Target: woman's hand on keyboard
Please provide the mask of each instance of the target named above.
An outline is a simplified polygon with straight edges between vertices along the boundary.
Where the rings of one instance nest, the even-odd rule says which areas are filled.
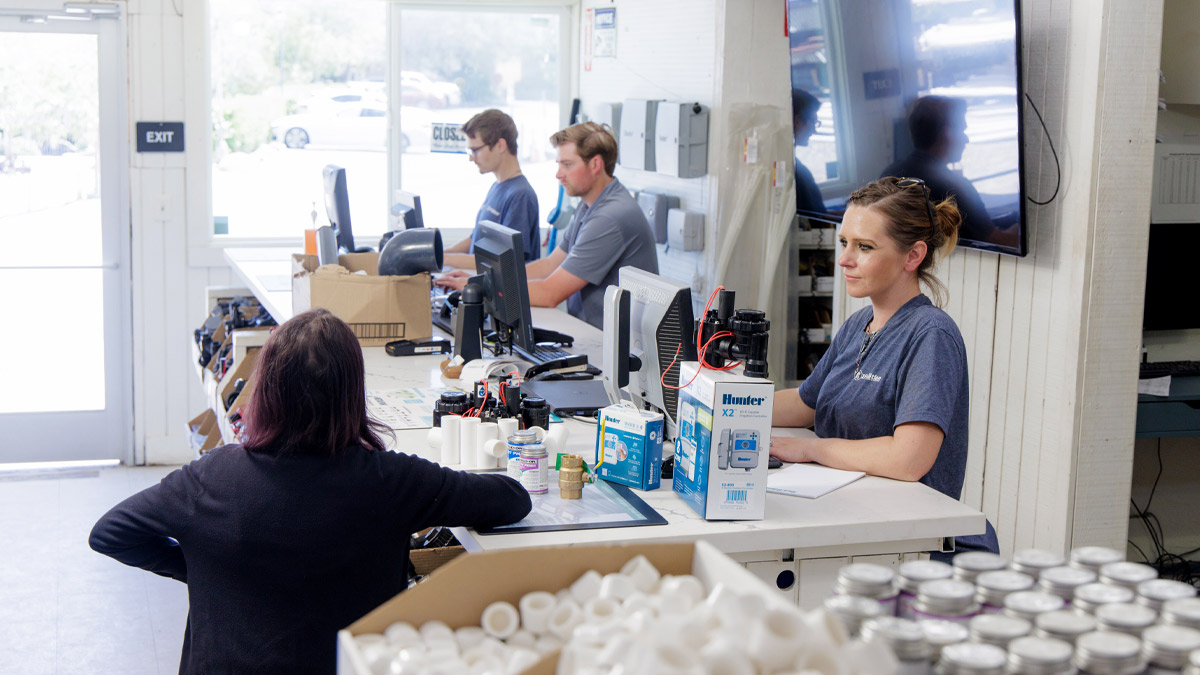
[[[466,284],[468,279],[472,274],[464,270],[453,270],[443,274],[434,280],[434,284],[439,287],[451,290],[461,290]]]

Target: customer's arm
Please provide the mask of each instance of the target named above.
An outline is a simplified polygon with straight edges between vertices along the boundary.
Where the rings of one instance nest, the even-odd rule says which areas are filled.
[[[466,237],[449,248],[445,249],[443,262],[444,266],[453,268],[475,270],[475,262],[474,255],[469,253],[471,241],[471,237]]]
[[[939,426],[926,422],[913,422],[897,426],[892,436],[855,440],[828,438],[772,438],[771,454],[787,462],[814,462],[832,468],[864,472],[868,474],[907,481],[918,481],[933,467],[945,435]]]
[[[530,512],[532,505],[528,492],[517,482],[502,474],[476,474],[452,470],[413,456],[386,452],[381,458],[387,462],[385,469],[395,479],[391,492],[398,499],[397,512],[407,520],[407,529],[414,531],[435,525],[476,527],[497,526],[515,522],[523,518]]]
[[[157,485],[131,496],[108,511],[94,526],[89,537],[89,545],[97,552],[111,557],[120,562],[187,583],[187,568],[180,545],[170,537],[174,532],[172,521],[187,507],[184,486],[187,466],[168,475]]]
[[[567,255],[560,247],[545,257],[526,264],[526,276],[529,281],[545,279],[557,270]]]

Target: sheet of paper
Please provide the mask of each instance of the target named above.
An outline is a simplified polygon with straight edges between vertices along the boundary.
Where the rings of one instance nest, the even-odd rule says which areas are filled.
[[[1158,396],[1169,396],[1172,376],[1168,375],[1163,377],[1143,379],[1139,379],[1138,384],[1138,395],[1144,394]]]
[[[816,498],[846,485],[864,476],[864,472],[838,470],[810,463],[801,463],[788,466],[768,475],[767,491],[775,493],[808,498]]]
[[[433,421],[432,415],[434,404],[446,388],[413,388],[385,391],[367,391],[366,399],[368,415],[391,428],[399,430],[410,429],[431,428]]]

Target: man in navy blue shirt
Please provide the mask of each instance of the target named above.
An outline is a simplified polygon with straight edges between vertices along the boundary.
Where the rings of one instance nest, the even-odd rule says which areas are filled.
[[[472,117],[461,128],[468,138],[468,156],[477,166],[481,173],[492,173],[497,181],[491,188],[477,216],[475,227],[470,237],[465,238],[445,251],[444,262],[448,267],[474,269],[474,244],[480,234],[479,221],[491,221],[520,232],[524,245],[525,261],[529,262],[540,258],[539,213],[537,196],[529,182],[523,175],[517,157],[517,129],[511,117],[500,110],[488,109]]]

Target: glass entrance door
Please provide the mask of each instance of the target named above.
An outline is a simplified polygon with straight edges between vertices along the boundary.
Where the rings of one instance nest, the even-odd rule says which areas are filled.
[[[0,290],[0,436],[0,463],[94,459],[132,460],[132,436],[129,298],[129,242],[126,134],[122,102],[121,20],[114,15],[19,12],[0,0]]]

